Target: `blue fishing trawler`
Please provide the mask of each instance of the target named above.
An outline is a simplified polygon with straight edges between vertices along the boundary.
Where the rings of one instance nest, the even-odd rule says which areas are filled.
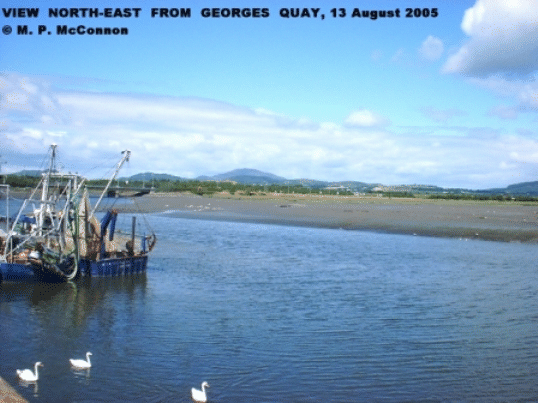
[[[113,209],[107,210],[101,220],[96,217],[96,213],[106,192],[124,163],[129,160],[130,151],[124,151],[114,173],[94,206],[90,205],[89,192],[85,185],[86,180],[78,175],[58,173],[55,168],[56,145],[51,145],[49,167],[32,193],[22,204],[15,218],[11,220],[8,213],[5,218],[5,229],[0,229],[0,282],[23,281],[58,282],[75,280],[82,277],[111,276],[121,276],[145,272],[149,255],[156,242],[155,234],[145,235],[136,234],[136,217],[132,218],[131,234],[120,233],[115,229],[118,212]],[[6,205],[9,206],[9,186],[5,185],[6,193]]]

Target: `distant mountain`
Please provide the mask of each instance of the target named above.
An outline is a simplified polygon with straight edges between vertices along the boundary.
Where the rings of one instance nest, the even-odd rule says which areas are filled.
[[[179,181],[184,180],[186,180],[180,177],[168,174],[163,174],[148,172],[144,172],[146,173],[140,173],[132,176],[128,178],[121,178],[123,179],[127,179],[131,181],[145,181],[158,180],[156,181],[162,180]]]
[[[253,169],[237,169],[225,173],[212,176],[200,176],[195,179],[200,180],[212,180],[223,181],[228,180],[237,182],[243,184],[275,184],[284,183],[288,181],[287,179],[273,174]]]
[[[538,181],[531,182],[524,182],[510,185],[504,188],[494,188],[479,190],[464,190],[465,192],[482,194],[491,195],[500,195],[527,196],[538,196]]]
[[[22,176],[36,177],[40,177],[45,171],[37,170],[23,170],[13,174],[13,175]]]
[[[538,196],[538,181],[534,181],[532,182],[526,182],[510,185],[503,189],[490,189],[491,192],[500,193],[505,193],[513,195],[519,195]]]

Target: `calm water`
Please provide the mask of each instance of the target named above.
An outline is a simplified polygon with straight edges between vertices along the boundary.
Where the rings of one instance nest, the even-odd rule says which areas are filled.
[[[538,246],[404,236],[362,232],[192,220],[156,215],[147,218],[160,237],[145,276],[51,286],[3,284],[0,295],[0,375],[31,402],[85,402],[108,401],[153,402],[190,402],[190,388],[208,380],[210,402],[311,402],[529,401],[538,399]],[[17,381],[15,369],[32,367],[36,360],[44,362],[37,385],[23,386]],[[83,358],[86,351],[93,352],[91,371],[72,371],[68,358]]]

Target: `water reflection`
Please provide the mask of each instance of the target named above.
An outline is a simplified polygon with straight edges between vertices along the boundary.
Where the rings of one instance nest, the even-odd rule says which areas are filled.
[[[126,296],[127,300],[133,301],[140,296],[144,296],[147,283],[146,273],[123,277],[97,278],[84,278],[77,282],[57,283],[1,283],[0,288],[0,312],[4,310],[11,311],[10,303],[25,303],[40,321],[44,327],[49,327],[48,324],[62,324],[61,328],[76,329],[83,327],[89,317],[107,301],[116,299],[119,295]]]
[[[71,371],[75,378],[83,384],[85,385],[89,385],[91,376],[91,368],[82,369],[71,367]]]
[[[39,388],[38,387],[38,382],[36,381],[30,381],[32,382],[27,381],[19,380],[19,386],[27,388],[33,387],[33,396],[35,397],[39,397],[38,392]]]
[[[98,277],[94,278],[88,277],[83,278],[76,282],[54,283],[14,282],[6,282],[0,283],[0,302],[18,301],[28,299],[33,305],[37,305],[43,301],[53,300],[58,294],[65,293],[60,297],[65,299],[65,295],[82,293],[86,298],[89,292],[91,293],[96,292],[100,294],[119,292],[124,292],[131,293],[146,287],[147,280],[145,272],[140,274],[122,277]]]

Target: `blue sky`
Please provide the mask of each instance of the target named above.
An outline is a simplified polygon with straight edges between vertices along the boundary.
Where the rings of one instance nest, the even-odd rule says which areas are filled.
[[[311,1],[253,3],[244,1],[173,2],[164,0],[148,7],[129,1],[103,2],[54,1],[45,7],[36,2],[7,1],[1,7],[39,7],[39,18],[10,18],[0,13],[1,26],[10,25],[15,32],[0,35],[0,152],[5,172],[39,168],[50,143],[57,143],[64,168],[91,177],[100,177],[112,167],[123,149],[131,149],[132,159],[124,175],[147,171],[163,172],[191,178],[225,172],[237,168],[255,168],[289,178],[362,181],[387,184],[429,184],[449,187],[490,188],[537,179],[538,147],[537,115],[538,101],[538,0],[416,1]],[[141,8],[138,18],[49,18],[49,8],[90,8]],[[57,35],[56,25],[129,28],[126,36]],[[268,8],[268,18],[201,17],[202,8]],[[191,18],[151,18],[153,8],[191,8]],[[400,9],[400,18],[351,18],[355,7],[363,11]],[[281,8],[299,8],[299,12],[319,8],[318,17],[281,18]],[[438,17],[405,18],[407,6],[423,10],[437,8]],[[17,25],[27,25],[34,35],[16,35]],[[332,17],[332,8],[346,8],[345,18]],[[37,35],[37,25],[45,25],[51,34]]]

